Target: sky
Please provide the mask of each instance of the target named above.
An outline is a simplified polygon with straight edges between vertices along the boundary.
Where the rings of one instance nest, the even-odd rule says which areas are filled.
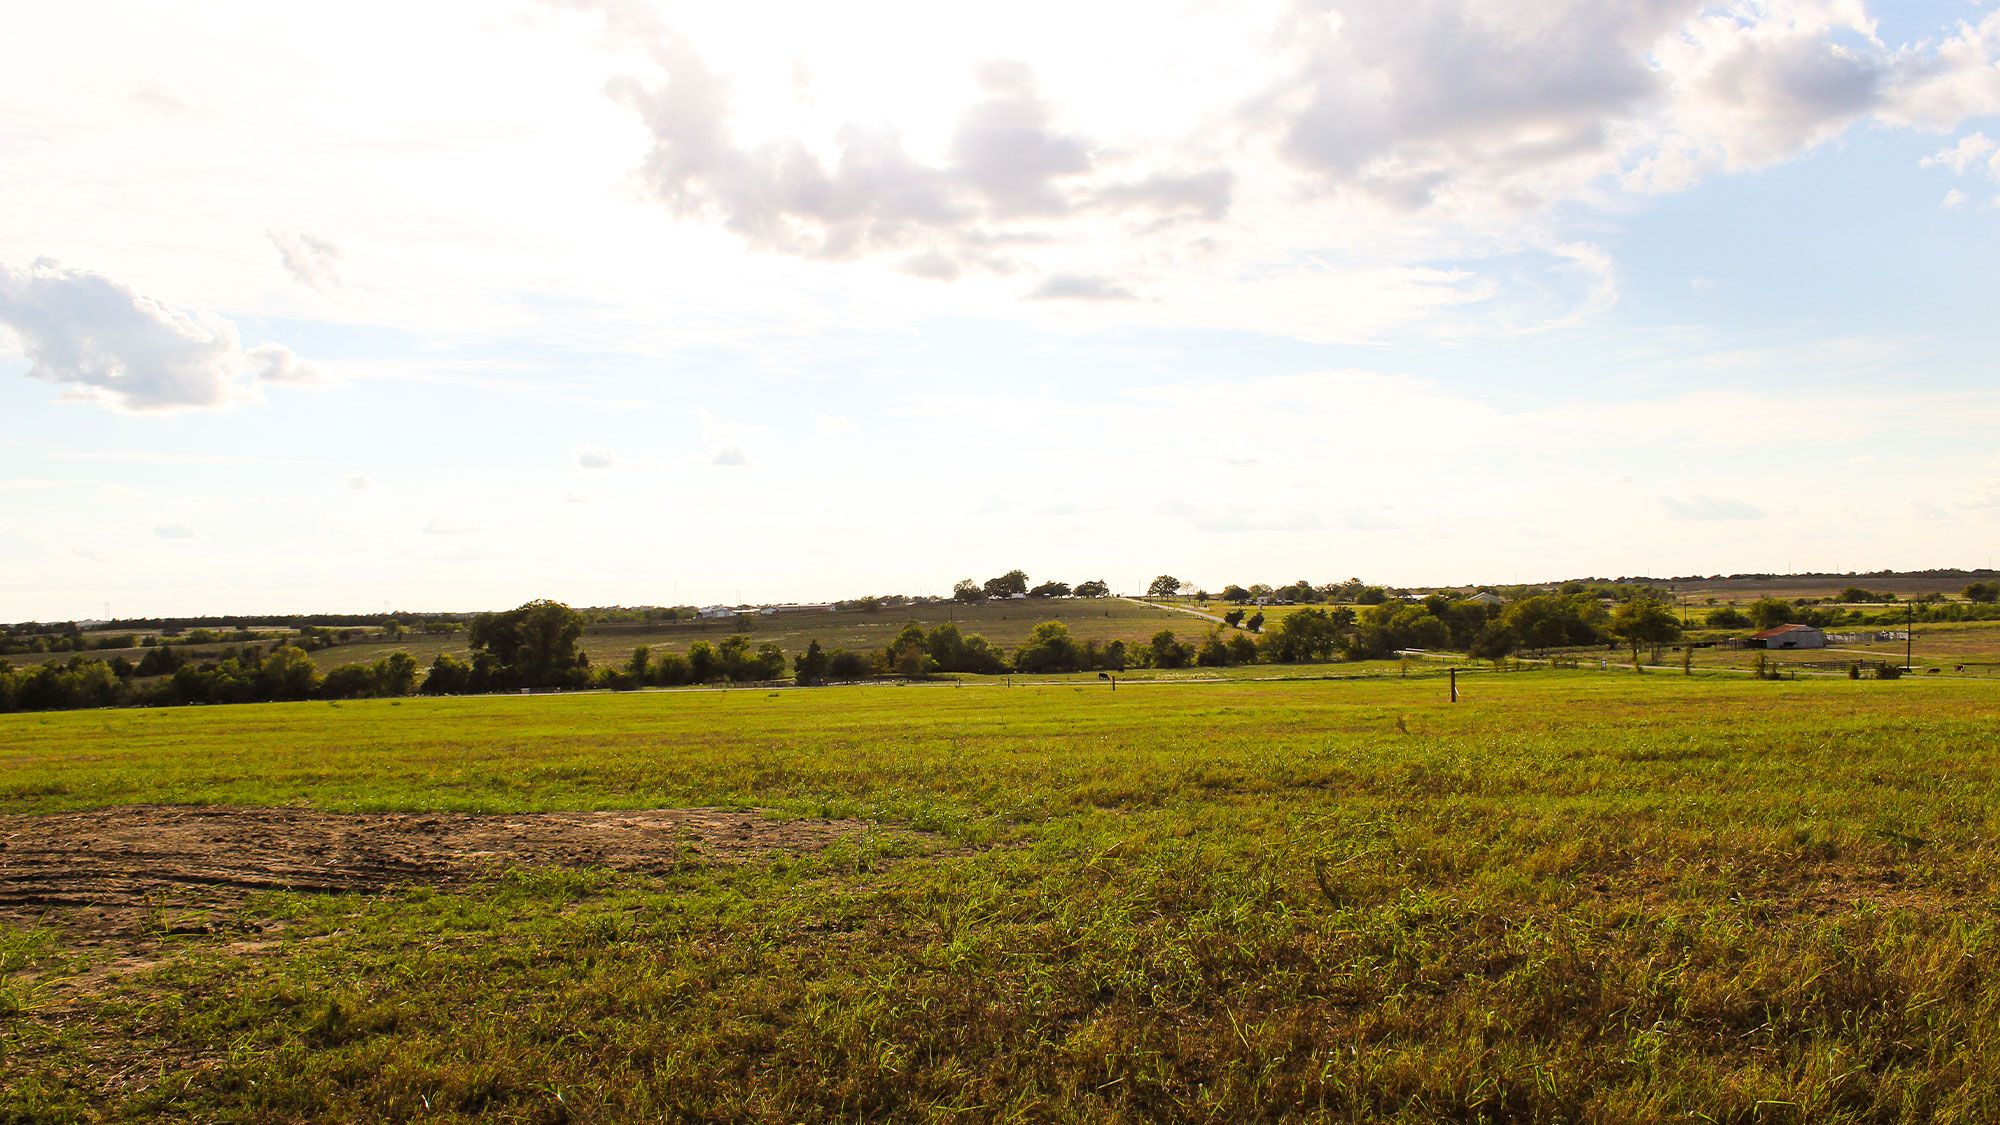
[[[934,591],[1007,571],[1136,591],[1161,572],[1199,583],[1367,580],[1405,586],[1612,576],[1993,565],[2000,550],[2000,314],[2000,6],[1968,0],[1346,2],[687,4],[618,0],[179,5],[0,3],[0,620],[218,613],[485,609],[548,596],[580,605],[772,602]]]

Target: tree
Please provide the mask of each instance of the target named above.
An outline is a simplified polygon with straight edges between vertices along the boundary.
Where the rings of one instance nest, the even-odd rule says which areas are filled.
[[[1230,603],[1239,604],[1245,603],[1251,600],[1252,596],[1246,588],[1235,584],[1231,584],[1224,587],[1220,595],[1221,599]]]
[[[706,683],[718,677],[721,671],[721,663],[717,649],[706,640],[697,640],[690,646],[686,655],[689,663],[689,683]]]
[[[954,585],[953,599],[962,603],[977,603],[985,600],[986,595],[981,588],[973,579],[968,578],[961,580]]]
[[[1326,609],[1308,608],[1289,613],[1280,620],[1263,644],[1263,653],[1272,661],[1282,663],[1304,663],[1329,661],[1340,651],[1344,624]],[[1343,610],[1350,623],[1352,618],[1351,612]]]
[[[384,657],[375,664],[374,669],[378,693],[385,696],[404,696],[415,693],[417,682],[417,662],[409,653],[399,651]]]
[[[1223,616],[1224,623],[1233,628],[1240,626],[1245,616],[1245,612],[1241,607],[1227,611]]]
[[[1421,605],[1387,602],[1368,606],[1357,615],[1355,631],[1348,638],[1346,649],[1350,657],[1361,659],[1383,659],[1399,650],[1438,648],[1449,642],[1450,632],[1446,623]]]
[[[1028,591],[1029,596],[1037,598],[1062,597],[1070,596],[1072,591],[1069,584],[1058,581],[1048,581],[1034,587]]]
[[[1704,623],[1707,627],[1718,628],[1741,628],[1750,625],[1750,618],[1740,611],[1730,606],[1722,606],[1707,613]]]
[[[1512,634],[1521,647],[1541,651],[1554,647],[1596,644],[1604,640],[1603,627],[1606,614],[1601,604],[1593,597],[1584,593],[1567,595],[1541,595],[1518,599],[1504,607],[1498,619],[1498,624]]]
[[[1072,638],[1066,625],[1058,621],[1049,621],[1037,625],[1028,639],[1016,653],[1015,664],[1021,671],[1037,673],[1083,671],[1083,651]]]
[[[926,648],[926,637],[920,626],[911,621],[885,651],[886,664],[891,671],[899,675],[916,678],[925,676],[938,669],[937,662],[931,658]]]
[[[827,677],[831,680],[840,681],[863,680],[879,673],[878,659],[872,652],[837,649],[828,655]]]
[[[1179,642],[1171,630],[1161,630],[1152,637],[1148,646],[1152,667],[1171,669],[1184,668],[1193,662],[1197,652],[1193,646]]]
[[[1003,575],[987,580],[982,589],[986,597],[998,599],[1027,594],[1028,588],[1028,577],[1025,572],[1019,569],[1014,569]]]
[[[290,645],[278,647],[263,663],[257,674],[257,691],[261,698],[273,700],[301,700],[311,698],[319,688],[319,677],[316,667],[303,649]]]
[[[424,695],[447,695],[464,694],[473,691],[473,669],[470,664],[449,653],[442,653],[436,657],[420,689]]]
[[[1791,602],[1776,597],[1765,597],[1752,602],[1748,608],[1748,614],[1753,624],[1760,630],[1772,628],[1790,622],[1795,614],[1795,608]]]
[[[488,654],[503,668],[507,677],[523,687],[560,686],[575,682],[585,662],[575,647],[585,625],[581,616],[565,604],[548,600],[536,600],[504,613],[481,614],[474,620],[469,639],[474,652]]]
[[[1102,580],[1090,580],[1076,584],[1073,590],[1074,596],[1081,598],[1098,598],[1108,596],[1109,592],[1108,584]]]
[[[1260,632],[1265,621],[1265,615],[1260,611],[1253,614],[1243,622],[1243,627],[1254,634]]]
[[[1664,603],[1652,598],[1635,598],[1618,606],[1610,616],[1609,633],[1630,645],[1635,666],[1639,659],[1641,645],[1650,645],[1656,653],[1660,647],[1679,638],[1681,634],[1681,625],[1672,608]]]
[[[785,674],[786,662],[782,647],[774,642],[764,642],[759,645],[754,656],[746,663],[746,679],[761,681],[777,680]]]
[[[1512,630],[1495,621],[1490,623],[1466,646],[1467,655],[1475,659],[1501,660],[1510,655],[1521,647],[1519,638]]]
[[[934,627],[928,635],[921,636],[921,644],[939,671],[991,674],[1007,671],[1005,653],[979,634],[962,635],[955,624],[947,622]]]
[[[1970,601],[1982,603],[1991,603],[2000,602],[2000,582],[1983,581],[1969,584],[1963,591],[1963,596]]]
[[[1149,583],[1147,591],[1148,596],[1156,598],[1166,598],[1174,596],[1182,585],[1180,580],[1170,575],[1159,575]]]

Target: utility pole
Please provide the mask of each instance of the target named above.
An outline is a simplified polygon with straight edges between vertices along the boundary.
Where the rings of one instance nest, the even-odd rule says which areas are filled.
[[[1456,686],[1456,674],[1457,670],[1455,667],[1448,670],[1450,689],[1450,702],[1454,704],[1458,701],[1458,692]]]

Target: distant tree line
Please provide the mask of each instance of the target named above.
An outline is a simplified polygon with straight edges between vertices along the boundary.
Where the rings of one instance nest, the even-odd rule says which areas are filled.
[[[1910,599],[1891,609],[1869,611],[1824,604],[1815,599],[1791,600],[1765,596],[1742,607],[1724,606],[1705,611],[1703,625],[1712,629],[1766,629],[1785,624],[1800,624],[1823,628],[1850,627],[1894,627],[1910,622],[1923,623],[2000,620],[2000,606],[1976,597],[1960,603],[1931,598]]]
[[[470,657],[442,654],[425,670],[403,651],[320,673],[306,649],[331,631],[307,625],[298,640],[265,652],[255,644],[194,655],[179,645],[155,644],[136,663],[121,655],[105,660],[80,654],[22,669],[0,664],[0,712],[124,705],[168,705],[591,688],[610,689],[775,681],[789,677],[806,686],[890,676],[917,678],[939,674],[1064,673],[1382,659],[1409,650],[1454,651],[1489,659],[1568,648],[1624,643],[1637,663],[1641,653],[1682,639],[1681,617],[1667,600],[1626,585],[1615,598],[1596,586],[1526,595],[1495,606],[1451,594],[1371,600],[1383,588],[1341,583],[1328,590],[1303,583],[1277,589],[1293,596],[1312,588],[1322,601],[1275,610],[1273,619],[1234,607],[1221,626],[1187,638],[1163,628],[1143,644],[1078,638],[1063,621],[1043,621],[1013,653],[950,622],[927,629],[912,621],[881,649],[827,649],[817,639],[789,659],[781,646],[739,634],[661,654],[642,644],[622,663],[594,667],[577,645],[588,621],[582,612],[549,600],[466,618]],[[1707,611],[1707,625],[1718,628],[1801,624],[1899,624],[1910,614],[1920,622],[2000,618],[2000,591],[1966,590],[1967,602],[1906,603],[1894,609],[1866,611],[1774,598]],[[1022,592],[1031,597],[1106,596],[1103,582],[1028,587],[1026,574],[1015,571],[976,587],[976,600]]]

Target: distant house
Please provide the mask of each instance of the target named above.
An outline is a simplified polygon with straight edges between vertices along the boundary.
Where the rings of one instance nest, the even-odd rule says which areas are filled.
[[[1799,624],[1785,624],[1750,635],[1749,641],[1752,646],[1770,649],[1823,649],[1827,642],[1826,634],[1820,628]]]
[[[719,605],[713,605],[699,608],[698,613],[699,617],[705,619],[711,619],[737,616],[739,610],[734,607]]]
[[[1488,607],[1497,607],[1506,603],[1504,599],[1488,591],[1481,591],[1463,599],[1468,603]]]

